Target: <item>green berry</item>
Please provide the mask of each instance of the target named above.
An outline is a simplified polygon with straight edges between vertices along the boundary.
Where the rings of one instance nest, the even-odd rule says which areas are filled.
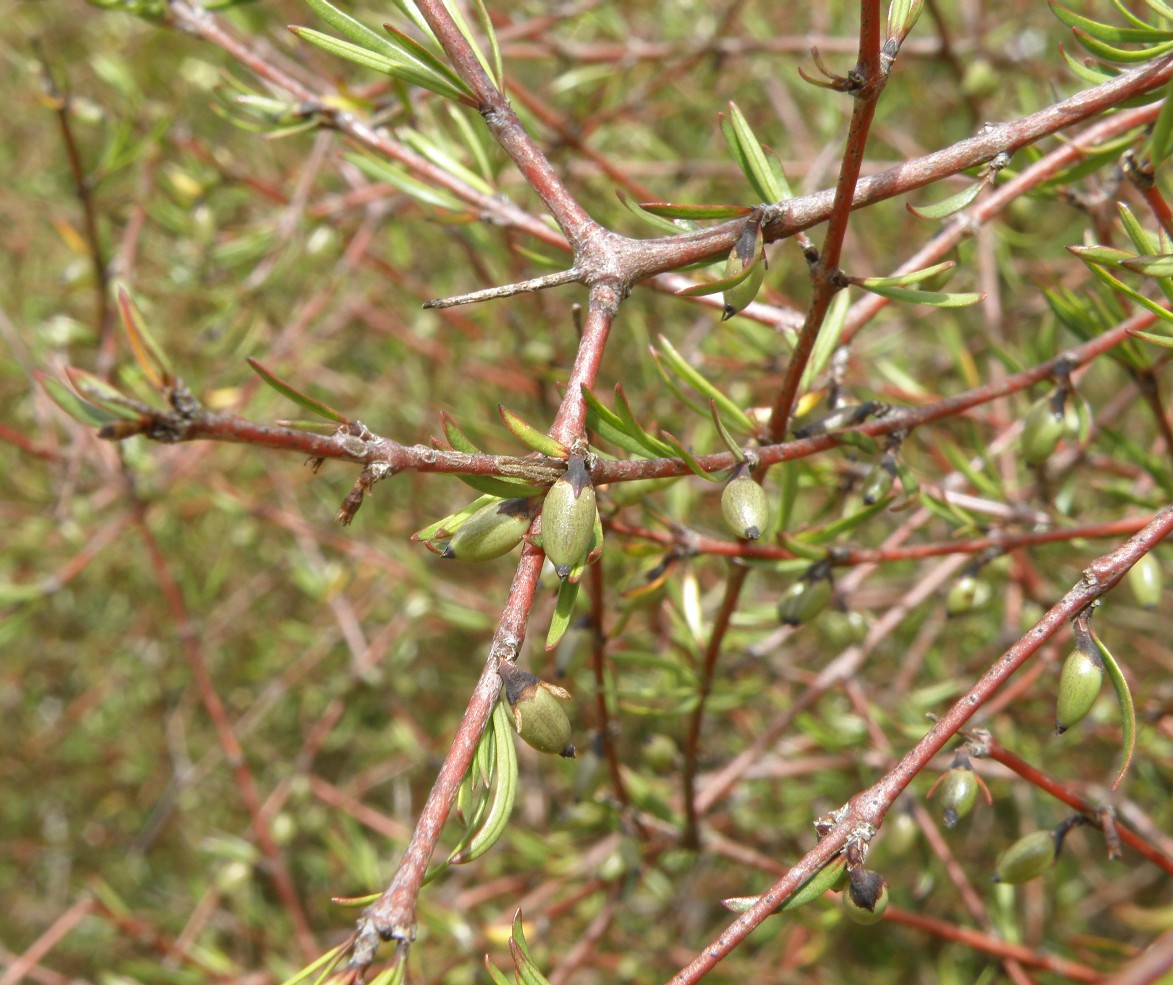
[[[523,498],[505,500],[488,504],[469,517],[458,529],[443,551],[441,557],[476,562],[486,561],[502,556],[512,550],[519,544],[533,517],[535,509],[533,500]]]
[[[1060,678],[1056,711],[1056,734],[1062,734],[1069,728],[1080,721],[1088,714],[1098,695],[1104,675],[1103,663],[1097,655],[1090,655],[1081,649],[1076,649],[1066,659]]]
[[[1043,874],[1054,862],[1056,855],[1056,845],[1054,833],[1050,831],[1036,831],[1020,839],[1007,848],[997,859],[993,881],[1011,884],[1020,884],[1031,880]]]
[[[971,812],[977,800],[979,785],[974,772],[967,759],[966,765],[955,765],[946,774],[941,783],[940,798],[943,814],[943,822],[947,828],[953,828],[961,818]]]
[[[1055,451],[1066,430],[1065,414],[1062,400],[1057,401],[1053,395],[1036,401],[1029,410],[1024,421],[1022,437],[1022,449],[1025,460],[1032,465],[1041,464]]]
[[[570,699],[569,693],[564,689],[546,682],[508,662],[503,662],[497,670],[504,683],[506,699],[512,708],[514,728],[525,742],[539,751],[574,758],[574,747],[570,744],[571,728],[569,719],[560,702]]]
[[[886,881],[879,873],[861,868],[851,871],[849,885],[842,895],[842,905],[845,912],[853,921],[865,925],[871,925],[881,920],[888,904],[888,886]]]
[[[723,515],[727,524],[736,536],[750,540],[756,540],[769,522],[769,507],[767,495],[760,484],[743,472],[728,482],[722,492],[721,503]]]
[[[811,620],[826,608],[833,596],[832,584],[828,578],[808,579],[804,578],[790,587],[779,602],[778,611],[780,621],[785,625],[796,626]]]
[[[597,511],[595,493],[581,455],[570,457],[566,471],[550,488],[543,503],[541,539],[542,547],[560,578],[565,579],[573,569],[584,560],[591,545]]]
[[[1160,602],[1162,591],[1162,574],[1160,564],[1153,553],[1148,553],[1139,559],[1128,572],[1127,579],[1132,594],[1137,604],[1147,609],[1155,609]]]

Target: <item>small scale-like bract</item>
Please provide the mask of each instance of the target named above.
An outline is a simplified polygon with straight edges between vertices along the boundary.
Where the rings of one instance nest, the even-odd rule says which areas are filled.
[[[574,747],[570,744],[571,728],[570,721],[560,702],[570,699],[570,695],[565,689],[544,681],[506,661],[497,668],[504,684],[506,699],[511,706],[514,728],[525,742],[539,751],[574,758]]]
[[[1007,848],[997,859],[993,881],[1011,884],[1025,883],[1044,873],[1054,862],[1056,855],[1056,842],[1054,832],[1044,830],[1033,832],[1020,839]]]
[[[465,521],[445,547],[441,557],[474,562],[491,560],[502,556],[515,548],[521,541],[536,511],[534,500],[525,498],[503,500],[484,506]]]
[[[574,455],[569,458],[566,471],[550,488],[543,502],[541,538],[542,547],[560,578],[565,579],[576,565],[584,560],[590,547],[596,518],[596,495],[582,456]]]
[[[769,508],[768,497],[761,485],[743,471],[729,481],[724,488],[721,498],[722,511],[725,521],[736,536],[750,540],[757,540],[769,522]]]
[[[1137,604],[1147,609],[1155,609],[1160,602],[1162,593],[1162,574],[1160,564],[1152,552],[1141,557],[1128,572],[1127,579],[1131,593]]]
[[[1077,647],[1066,659],[1060,678],[1056,708],[1056,734],[1062,734],[1085,717],[1095,702],[1103,682],[1104,666],[1097,654],[1090,654]]]
[[[878,873],[861,867],[850,872],[848,886],[842,895],[842,905],[845,913],[855,922],[865,925],[870,925],[880,921],[887,907],[889,898],[887,881]]]

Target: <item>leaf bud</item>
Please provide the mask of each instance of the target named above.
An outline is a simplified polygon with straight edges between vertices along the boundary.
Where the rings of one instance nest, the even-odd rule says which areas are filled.
[[[956,580],[951,587],[946,599],[946,611],[949,616],[956,616],[984,606],[990,598],[992,592],[988,583],[972,574],[965,574]]]
[[[1024,421],[1022,436],[1022,449],[1025,460],[1032,465],[1038,465],[1045,461],[1056,449],[1066,430],[1066,423],[1064,406],[1066,391],[1060,389],[1056,394],[1042,398],[1034,403],[1028,411]]]
[[[1032,880],[1045,872],[1053,863],[1057,853],[1055,836],[1052,831],[1034,831],[1020,839],[1004,850],[997,860],[993,881],[1011,884],[1019,884]]]
[[[804,578],[792,585],[784,594],[778,605],[779,620],[785,625],[796,626],[809,621],[818,615],[832,601],[833,589],[830,579],[825,577],[812,578]]]
[[[570,721],[560,702],[570,699],[570,694],[564,689],[542,680],[504,660],[497,669],[503,681],[506,699],[511,707],[514,727],[522,740],[539,751],[574,758],[574,747],[570,744],[571,728]]]
[[[1160,564],[1154,554],[1150,552],[1139,559],[1128,572],[1127,579],[1130,590],[1137,604],[1152,611],[1159,604],[1162,592],[1162,574]]]
[[[769,507],[767,495],[761,485],[748,475],[747,471],[741,471],[725,485],[721,498],[721,506],[725,521],[736,536],[750,540],[757,540],[769,521]]]
[[[559,577],[565,579],[574,567],[583,561],[591,545],[597,512],[595,492],[582,455],[572,455],[569,459],[566,471],[549,489],[543,502],[541,540],[542,546]]]
[[[520,543],[534,515],[534,500],[526,498],[517,498],[491,503],[483,507],[462,523],[442,552],[441,557],[474,562],[482,562],[500,557],[512,550]]]
[[[853,921],[865,925],[870,925],[880,921],[887,907],[889,898],[887,881],[879,873],[859,867],[849,873],[849,885],[842,895],[842,905],[845,912]]]
[[[722,321],[727,320],[746,307],[756,298],[764,279],[766,264],[760,212],[756,211],[747,219],[743,229],[728,256],[724,273],[726,279],[748,272],[742,280],[725,290],[723,296]]]
[[[1061,735],[1069,728],[1080,721],[1088,714],[1098,695],[1104,675],[1104,666],[1097,652],[1085,653],[1083,649],[1077,648],[1066,658],[1060,679],[1056,711],[1056,734]]]

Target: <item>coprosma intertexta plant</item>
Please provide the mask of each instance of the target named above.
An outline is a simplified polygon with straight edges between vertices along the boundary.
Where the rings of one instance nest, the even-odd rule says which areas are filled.
[[[130,246],[110,291],[134,365],[41,374],[44,392],[102,438],[232,442],[360,467],[338,518],[401,513],[426,525],[386,546],[396,571],[396,631],[421,646],[425,610],[446,625],[442,674],[408,662],[381,679],[419,734],[437,736],[424,709],[466,707],[436,740],[447,751],[393,846],[364,831],[380,859],[403,853],[343,944],[312,962],[337,919],[307,913],[298,846],[282,847],[198,645],[188,649],[195,679],[249,813],[259,858],[307,961],[291,981],[471,981],[481,953],[495,982],[507,946],[519,982],[699,980],[718,964],[730,980],[768,980],[777,964],[816,980],[852,980],[876,935],[904,940],[868,978],[911,981],[960,941],[975,979],[990,961],[1021,983],[1037,969],[1083,981],[1139,965],[1150,932],[1112,917],[1114,870],[1147,866],[1167,881],[1169,809],[1156,774],[1169,734],[1168,633],[1159,627],[1160,543],[1173,527],[1173,436],[1162,396],[1173,292],[1170,213],[1163,191],[1170,145],[1168,7],[1078,13],[1059,5],[1010,40],[1010,13],[900,0],[796,11],[755,4],[641,11],[595,3],[557,12],[418,0],[375,12],[308,0],[304,25],[279,44],[258,14],[147,0],[100,4],[161,22],[224,53],[217,112],[314,160],[287,188],[239,174],[216,134],[185,147],[204,190],[231,177],[259,204],[263,190],[284,209],[235,275],[251,289],[282,273],[280,232],[308,223],[345,240],[330,274],[305,246],[303,277],[368,328],[384,318],[347,280],[362,275],[392,293],[397,359],[374,364],[362,339],[337,359],[379,383],[328,403],[306,393],[329,379],[306,348],[274,345],[248,362],[263,382],[315,421],[256,420],[233,392],[198,393],[168,293]],[[1058,888],[1079,881],[1104,900],[1077,913]],[[172,585],[167,551],[149,553],[159,585]],[[1086,935],[1114,941],[1110,954],[1075,946]],[[95,353],[115,351],[101,315]],[[332,805],[362,821],[362,797]],[[345,701],[322,726],[321,743],[344,717]],[[1039,106],[1039,93],[1062,86],[1073,94]],[[1157,905],[1154,876],[1133,905]],[[167,587],[174,619],[192,605]],[[1131,569],[1136,603],[1115,587]],[[1006,888],[1044,875],[1043,892]],[[466,658],[479,633],[480,678]],[[170,163],[177,189],[198,181]],[[1150,951],[1173,961],[1168,934]],[[318,597],[346,607],[345,588]],[[477,498],[452,499],[459,479]],[[1056,798],[1077,812],[1056,820]]]

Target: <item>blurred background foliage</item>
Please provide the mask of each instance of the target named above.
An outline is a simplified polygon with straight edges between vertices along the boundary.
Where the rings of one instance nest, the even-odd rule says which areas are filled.
[[[369,182],[328,131],[265,139],[223,95],[233,81],[256,86],[222,51],[128,15],[71,3],[10,3],[0,29],[5,80],[3,230],[0,486],[0,749],[0,963],[11,962],[82,895],[99,903],[56,944],[29,981],[278,982],[303,963],[227,762],[195,688],[181,629],[140,531],[145,525],[162,549],[321,948],[340,940],[354,917],[329,899],[378,891],[392,871],[477,676],[513,571],[508,559],[477,567],[439,561],[407,536],[475,497],[455,478],[404,473],[378,486],[348,530],[333,519],[355,471],[232,445],[105,444],[55,410],[31,375],[98,360],[92,265],[44,64],[71,98],[71,122],[92,187],[103,248],[134,292],[181,375],[208,404],[263,422],[297,413],[246,369],[248,355],[385,436],[426,444],[444,409],[487,451],[520,452],[497,418],[498,402],[546,427],[577,345],[571,306],[586,300],[579,286],[443,312],[420,311],[423,300],[524,278],[564,258],[524,237]],[[604,560],[610,641],[607,681],[627,783],[647,825],[638,838],[592,752],[594,671],[580,658],[560,678],[540,645],[553,603],[553,581],[536,605],[523,664],[572,690],[578,761],[552,761],[523,749],[520,806],[503,844],[424,890],[409,976],[415,981],[481,982],[486,950],[503,963],[509,923],[519,903],[538,922],[528,939],[540,966],[551,970],[602,913],[607,919],[574,981],[663,981],[730,919],[719,900],[764,889],[784,867],[814,843],[810,822],[876,778],[1114,540],[1060,542],[1002,556],[982,570],[993,592],[982,610],[946,618],[944,596],[968,558],[887,562],[866,573],[839,610],[794,631],[777,627],[776,600],[804,565],[759,565],[725,646],[703,740],[702,772],[720,769],[768,728],[869,623],[932,576],[941,580],[853,674],[799,714],[705,818],[713,837],[699,853],[679,849],[678,745],[695,696],[699,645],[722,593],[728,562],[703,555],[675,566],[662,592],[635,604],[618,596],[665,556],[663,546],[612,534]],[[797,194],[833,185],[850,101],[800,82],[812,38],[832,66],[854,58],[856,5],[672,2],[637,5],[589,1],[559,10],[527,2],[497,12],[513,103],[592,216],[626,234],[649,235],[615,197],[617,171],[632,198],[754,204],[714,118],[732,98],[781,157]],[[1021,891],[988,885],[995,855],[1022,832],[1055,824],[1067,811],[992,762],[977,763],[995,797],[946,836],[986,911],[969,913],[938,851],[885,825],[871,862],[890,879],[893,904],[1109,969],[1173,923],[1170,879],[1134,856],[1109,864],[1095,835],[1074,834],[1056,871]],[[1085,285],[1087,273],[1063,248],[1082,241],[1090,217],[1059,190],[1028,196],[959,248],[952,290],[987,291],[984,305],[960,310],[888,306],[856,338],[844,382],[852,398],[916,406],[1050,358],[1076,341],[1051,315],[1041,289]],[[901,454],[914,476],[931,486],[970,459],[977,473],[953,486],[999,503],[1012,521],[1094,524],[1147,513],[1167,500],[1173,474],[1146,405],[1120,364],[1102,358],[1078,378],[1097,430],[1040,481],[1006,437],[1039,392],[1019,394],[914,433]],[[865,174],[969,136],[985,120],[1013,120],[1079,88],[1056,49],[1070,34],[1040,3],[930,4],[881,101]],[[775,328],[637,287],[612,333],[598,392],[622,381],[642,421],[665,427],[697,452],[721,450],[711,425],[661,384],[647,349],[660,333],[744,408],[771,403],[789,348]],[[999,962],[971,946],[894,924],[858,929],[822,902],[760,927],[713,980],[894,982],[988,981]],[[1142,610],[1119,588],[1096,622],[1131,677],[1141,722],[1138,754],[1117,809],[1161,845],[1173,828],[1173,655],[1167,609]],[[1067,641],[1055,641],[982,719],[1003,744],[1063,782],[1098,792],[1119,757],[1118,717],[1107,691],[1077,734],[1053,738],[1053,696]],[[338,83],[340,97],[426,135],[461,133],[441,101],[387,85],[295,39],[283,26],[315,23],[301,4],[266,0],[221,15],[295,75]],[[774,470],[766,486],[776,504],[785,468],[797,472],[793,529],[815,528],[859,509],[859,482],[877,454],[842,449]],[[844,259],[850,273],[885,274],[934,233],[894,198],[854,217]],[[657,515],[724,539],[715,485],[684,479],[622,515],[658,530]],[[809,280],[797,248],[773,245],[763,300],[803,308]],[[1001,517],[941,512],[908,532],[912,542],[972,536]],[[540,206],[497,149],[486,149],[495,191],[534,211]],[[909,516],[885,509],[838,542],[866,548],[883,543]],[[897,807],[901,827],[936,775],[921,777]],[[958,179],[909,196],[920,205],[962,188]],[[1097,173],[1071,187],[1087,198],[1112,179]],[[136,370],[123,347],[116,378],[134,387]],[[389,13],[365,4],[354,15],[378,25]]]

